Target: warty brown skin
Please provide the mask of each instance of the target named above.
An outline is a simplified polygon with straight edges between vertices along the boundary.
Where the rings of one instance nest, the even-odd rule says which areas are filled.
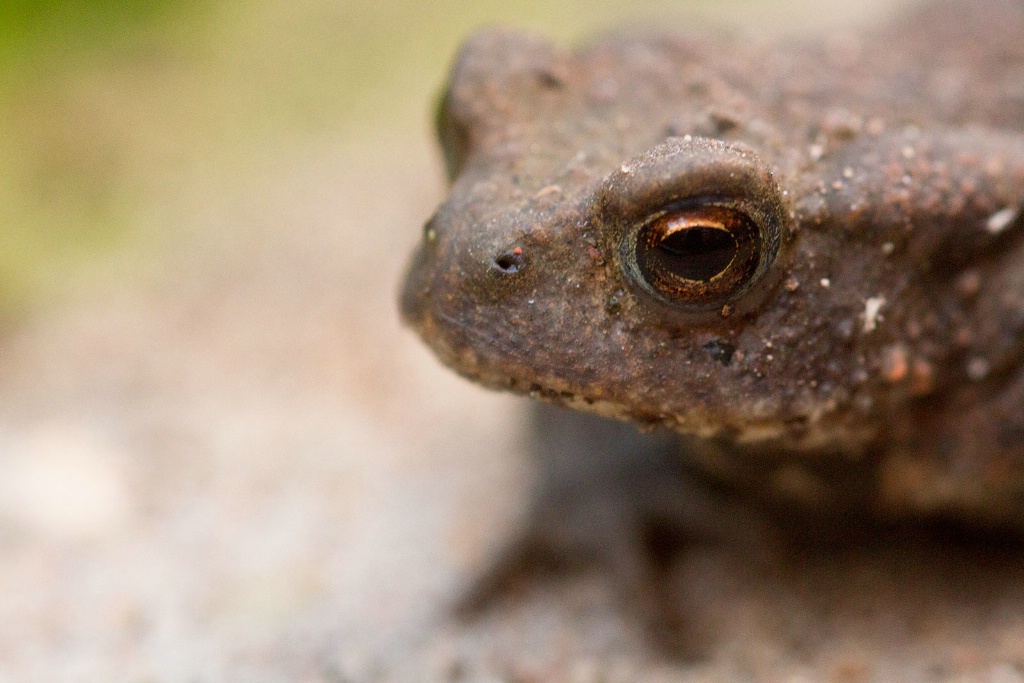
[[[1024,527],[1024,132],[1024,4],[1009,0],[988,0],[964,6],[943,2],[868,35],[780,45],[676,35],[622,34],[570,52],[534,36],[499,30],[484,31],[468,41],[455,65],[437,122],[453,182],[451,194],[427,225],[402,294],[402,315],[447,365],[476,382],[570,407],[708,438],[693,456],[719,476],[811,504],[852,504],[893,516],[940,513]],[[636,275],[630,236],[665,207],[710,201],[774,222],[757,237],[766,260],[748,283],[712,305],[661,296]]]

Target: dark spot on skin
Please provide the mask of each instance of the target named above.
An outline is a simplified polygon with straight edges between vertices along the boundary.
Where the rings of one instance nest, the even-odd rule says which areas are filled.
[[[525,265],[525,260],[522,248],[517,247],[515,249],[503,252],[496,256],[492,264],[493,268],[503,274],[514,274],[520,272]]]
[[[708,351],[712,358],[720,363],[727,368],[730,364],[737,349],[733,345],[718,339],[714,339],[702,345],[702,348]]]
[[[796,416],[785,420],[785,424],[789,433],[795,435],[806,433],[809,429],[807,416]]]
[[[622,312],[622,298],[624,294],[623,290],[618,290],[608,298],[605,308],[606,314],[614,316]]]

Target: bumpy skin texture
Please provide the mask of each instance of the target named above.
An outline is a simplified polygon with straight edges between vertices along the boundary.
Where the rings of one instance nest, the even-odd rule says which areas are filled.
[[[471,38],[458,59],[437,122],[453,182],[451,195],[428,223],[402,295],[402,314],[445,363],[474,381],[570,407],[707,438],[688,455],[716,476],[780,500],[858,508],[885,516],[950,515],[969,520],[1024,526],[1024,45],[1024,6],[1016,0],[987,0],[966,5],[938,4],[874,33],[811,44],[726,42],[685,35],[618,34],[572,52],[532,36],[492,29]],[[629,270],[629,234],[665,205],[709,197],[779,214],[777,254],[747,289],[714,310],[699,311],[655,295]]]

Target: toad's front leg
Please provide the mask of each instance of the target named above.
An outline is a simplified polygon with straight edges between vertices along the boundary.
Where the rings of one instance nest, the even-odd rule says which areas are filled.
[[[773,551],[775,532],[762,515],[732,499],[689,468],[678,437],[666,432],[640,433],[631,425],[539,404],[534,415],[534,447],[539,473],[537,489],[525,524],[459,602],[459,615],[472,618],[535,576],[565,571],[595,569],[609,573],[625,609],[636,615],[659,650],[675,658],[692,659],[701,657],[707,648],[706,629],[692,618],[686,595],[679,595],[678,583],[672,581],[675,559],[695,544],[720,544],[731,548],[742,561],[764,561]]]

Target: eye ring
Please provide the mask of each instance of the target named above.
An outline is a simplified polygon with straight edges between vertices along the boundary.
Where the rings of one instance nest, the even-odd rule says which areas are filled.
[[[779,249],[779,225],[774,212],[761,210],[757,204],[740,200],[707,198],[674,203],[647,216],[628,231],[621,247],[621,257],[631,280],[657,299],[677,308],[694,311],[713,310],[735,301],[751,290],[771,266]]]
[[[626,258],[632,276],[647,290],[666,301],[694,310],[703,310],[716,308],[740,296],[758,273],[764,247],[761,232],[755,220],[743,210],[727,203],[684,203],[671,206],[656,213],[638,226],[625,246]]]

